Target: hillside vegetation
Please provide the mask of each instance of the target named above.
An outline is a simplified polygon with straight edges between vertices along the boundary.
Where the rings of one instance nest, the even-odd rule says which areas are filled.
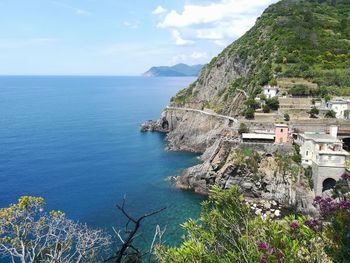
[[[207,107],[226,114],[236,114],[243,99],[242,95],[237,104],[237,97],[241,90],[247,91],[249,96],[254,96],[260,92],[262,86],[275,79],[286,78],[303,78],[318,85],[314,95],[321,96],[330,95],[350,95],[350,0],[311,0],[305,1],[283,0],[266,9],[254,26],[246,34],[226,48],[203,69],[198,80],[186,89],[179,92],[172,100],[172,105],[200,108]]]

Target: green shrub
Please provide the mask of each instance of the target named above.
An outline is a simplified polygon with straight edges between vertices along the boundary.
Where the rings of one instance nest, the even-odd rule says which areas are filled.
[[[234,187],[227,191],[221,191],[218,187],[214,187],[208,201],[203,203],[201,216],[198,221],[190,220],[182,225],[187,233],[182,243],[179,247],[168,247],[162,246],[158,248],[157,252],[158,260],[165,263],[188,262],[235,262],[239,263],[262,262],[329,262],[327,256],[324,251],[325,244],[321,238],[322,232],[319,231],[319,221],[313,221],[308,218],[291,216],[283,218],[282,220],[264,220],[260,217],[254,217],[249,211],[248,206],[244,204],[244,197],[239,193],[238,187]]]
[[[284,115],[284,119],[285,121],[289,121],[290,119],[290,118],[289,114],[285,113]]]
[[[324,118],[336,118],[336,112],[334,110],[330,110],[326,112],[324,116],[326,117]]]
[[[264,104],[262,108],[264,113],[269,113],[270,111],[270,107],[269,106],[265,104],[265,106]]]
[[[251,108],[247,108],[245,111],[244,115],[246,119],[254,119],[255,115],[255,110]]]
[[[274,98],[267,99],[266,104],[271,110],[278,110],[279,106],[279,101],[278,97],[272,97]]]
[[[249,129],[245,123],[240,123],[239,130],[238,129],[239,134],[248,133],[249,133]]]
[[[308,111],[309,117],[312,118],[317,118],[318,113],[319,115],[319,111],[316,107],[312,107],[310,111]]]

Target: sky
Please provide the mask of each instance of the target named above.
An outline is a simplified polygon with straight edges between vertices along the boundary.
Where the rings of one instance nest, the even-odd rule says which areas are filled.
[[[153,66],[170,66],[178,63],[195,64],[207,63],[227,46],[251,28],[264,9],[278,0],[176,0],[171,1],[159,0],[0,0],[0,75],[139,75],[146,71]]]

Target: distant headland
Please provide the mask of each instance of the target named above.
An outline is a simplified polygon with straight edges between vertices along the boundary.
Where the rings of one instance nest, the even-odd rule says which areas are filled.
[[[171,66],[167,66],[153,67],[143,74],[143,76],[150,77],[177,77],[194,76],[198,76],[200,72],[204,65],[196,65],[176,64],[178,65]]]

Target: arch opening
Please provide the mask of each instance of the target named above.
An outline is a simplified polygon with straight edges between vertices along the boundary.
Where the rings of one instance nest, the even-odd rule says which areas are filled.
[[[343,148],[348,151],[350,151],[350,137],[346,137],[348,138],[343,138],[343,144],[344,142],[343,147]]]
[[[331,178],[327,178],[327,179],[323,181],[323,185],[322,192],[329,190],[334,188],[336,184],[336,180],[335,180]]]

